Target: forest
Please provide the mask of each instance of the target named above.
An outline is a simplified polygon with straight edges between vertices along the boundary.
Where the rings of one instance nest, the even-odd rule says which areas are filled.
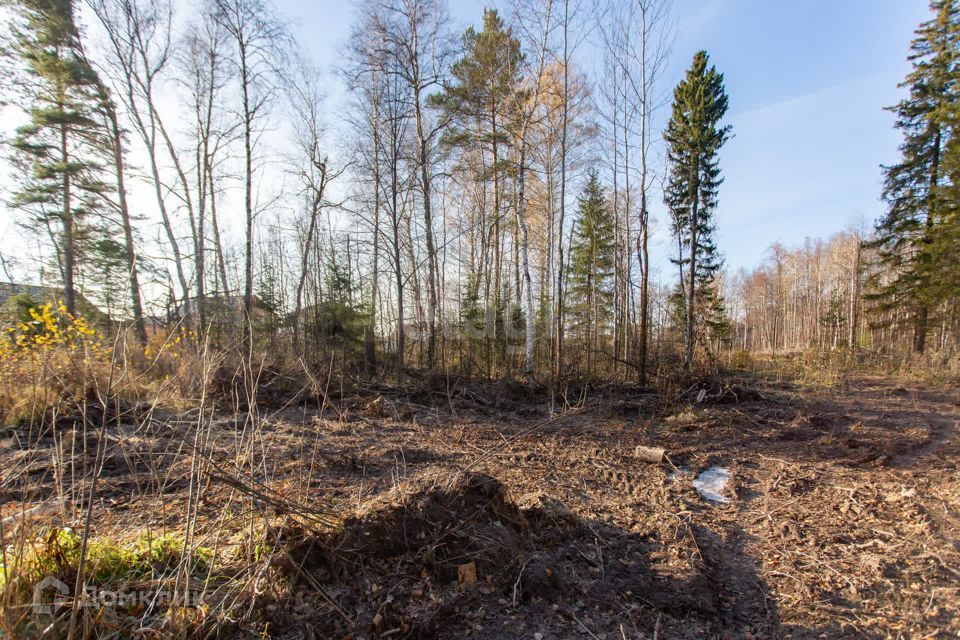
[[[774,222],[784,232],[752,267],[724,248],[726,159],[738,134],[736,86],[706,49],[678,62],[674,44],[686,16],[667,0],[508,0],[472,10],[473,23],[461,24],[444,0],[360,0],[348,10],[350,33],[329,34],[340,8],[318,3],[313,24],[299,25],[269,0],[0,0],[0,205],[5,224],[0,249],[0,638],[613,638],[952,637],[960,632],[960,446],[960,1],[933,0],[901,53],[909,68],[886,111],[899,149],[876,164],[875,212],[836,223],[832,236],[811,238],[800,215]],[[318,65],[311,38],[340,38],[335,62]]]

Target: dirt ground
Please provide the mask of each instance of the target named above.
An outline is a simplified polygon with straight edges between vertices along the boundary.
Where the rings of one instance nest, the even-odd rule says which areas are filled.
[[[198,540],[244,535],[244,503],[269,516],[269,537],[277,542],[248,620],[234,631],[286,638],[703,638],[957,637],[960,632],[960,448],[960,391],[860,376],[829,389],[751,380],[701,395],[694,388],[679,405],[630,386],[592,390],[583,402],[562,406],[508,385],[467,391],[403,393],[376,387],[321,410],[308,404],[261,410],[259,430],[249,440],[247,414],[221,415],[210,425],[210,467],[201,496]],[[186,512],[191,457],[183,455],[192,415],[158,415],[108,436],[110,443],[94,515],[95,535],[140,530],[178,530]],[[52,499],[56,483],[48,472],[52,440],[28,451],[20,440],[4,439],[4,513]],[[716,465],[730,472],[722,503],[705,500],[692,485],[697,473]],[[250,457],[262,501],[226,476]],[[323,531],[302,514],[309,507],[338,516],[336,531]],[[665,447],[670,460],[656,465],[639,459],[637,446]],[[10,478],[34,478],[28,491]]]

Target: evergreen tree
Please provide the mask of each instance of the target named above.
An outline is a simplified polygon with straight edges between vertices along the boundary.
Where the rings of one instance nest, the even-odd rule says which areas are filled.
[[[102,151],[104,145],[98,110],[101,105],[98,78],[82,54],[73,0],[17,0],[11,4],[18,17],[11,29],[11,44],[7,52],[17,57],[26,69],[17,86],[21,92],[30,116],[30,122],[18,129],[13,143],[15,163],[21,168],[21,187],[14,197],[15,206],[30,211],[34,226],[58,229],[52,232],[63,286],[63,301],[69,312],[75,312],[75,290],[83,227],[89,214],[102,205],[106,188],[100,178]]]
[[[953,317],[960,317],[960,262],[955,257],[960,254],[960,138],[953,135],[945,150],[944,160],[948,183],[945,188],[945,193],[942,220],[933,239],[930,249],[932,261],[939,266],[933,272],[935,292],[935,299],[945,302],[945,313],[953,312]],[[955,122],[960,122],[960,102],[956,106]]]
[[[720,291],[721,287],[717,286],[713,279],[699,282],[694,304],[694,315],[700,327],[700,344],[705,348],[718,348],[730,342],[733,334],[733,322],[728,312],[726,302]],[[675,326],[684,327],[687,314],[687,303],[686,288],[681,282],[671,291],[668,301],[671,320]]]
[[[897,117],[895,126],[903,133],[900,162],[884,168],[884,198],[890,208],[877,225],[875,242],[885,279],[872,296],[879,310],[904,309],[913,325],[913,350],[921,354],[925,348],[930,312],[946,292],[937,284],[944,282],[943,275],[956,271],[956,235],[949,232],[955,218],[949,183],[949,160],[945,155],[957,123],[960,28],[957,3],[953,0],[935,0],[930,4],[934,17],[917,28],[909,59],[914,66],[901,86],[909,87],[909,96],[890,109]]]
[[[88,266],[88,275],[95,284],[96,295],[93,300],[112,317],[122,317],[126,304],[125,294],[127,282],[127,269],[128,263],[126,249],[126,245],[116,240],[106,233],[97,233],[97,239],[89,243],[91,245],[87,260]]]
[[[509,299],[509,289],[502,280],[503,262],[503,204],[509,201],[505,194],[508,177],[509,128],[515,117],[517,98],[520,94],[521,72],[523,57],[520,43],[495,9],[484,9],[482,31],[469,27],[463,35],[462,44],[464,52],[451,69],[451,82],[442,93],[432,96],[431,103],[441,108],[450,123],[441,139],[446,147],[459,147],[467,152],[483,151],[483,163],[479,179],[492,182],[492,210],[485,212],[484,226],[490,230],[482,235],[489,240],[492,257],[485,277],[474,281],[477,286],[484,284],[484,304],[495,309],[496,335],[503,337],[499,344],[501,356],[506,357],[505,324],[508,320],[503,313]],[[487,369],[491,370],[490,353],[487,348]]]
[[[710,298],[716,274],[721,266],[721,259],[714,239],[715,225],[713,216],[717,203],[718,188],[722,181],[718,161],[718,152],[730,135],[730,126],[719,126],[729,106],[723,83],[723,76],[712,66],[708,67],[708,55],[702,50],[694,55],[692,66],[675,89],[672,111],[665,134],[668,145],[669,180],[665,191],[665,202],[671,212],[673,231],[678,243],[679,254],[675,262],[681,267],[681,289],[685,299],[684,312],[684,364],[688,372],[692,365],[695,332],[698,321],[698,298]]]
[[[605,324],[612,315],[614,288],[615,248],[615,221],[596,170],[590,170],[584,190],[578,199],[578,210],[570,256],[570,289],[571,315],[576,325],[583,334],[588,353],[588,367],[592,362],[593,353],[597,350],[601,325]]]
[[[480,144],[490,146],[508,142],[505,128],[509,121],[506,113],[518,89],[523,56],[519,42],[494,9],[484,9],[483,30],[477,31],[471,25],[463,35],[464,54],[451,68],[452,83],[443,92],[431,97],[431,103],[442,108],[454,119],[444,138],[448,145]],[[477,120],[485,125],[483,129],[476,129]]]
[[[355,302],[355,288],[349,269],[339,257],[335,248],[331,245],[324,276],[325,285],[323,299],[317,309],[317,330],[327,346],[347,349],[354,355],[359,355],[359,348],[363,339],[363,333],[367,318],[363,305]]]

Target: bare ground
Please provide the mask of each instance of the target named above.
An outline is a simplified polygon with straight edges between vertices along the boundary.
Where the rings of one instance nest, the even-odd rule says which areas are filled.
[[[830,389],[758,382],[714,390],[701,401],[669,406],[654,394],[623,387],[595,390],[581,407],[563,407],[509,385],[451,393],[369,389],[323,410],[297,405],[263,413],[253,439],[245,414],[220,416],[211,425],[210,468],[203,487],[198,528],[201,543],[240,544],[249,520],[243,505],[268,516],[267,537],[276,543],[246,618],[220,632],[293,638],[532,638],[956,637],[960,632],[960,493],[959,392],[861,376]],[[94,512],[94,534],[105,536],[143,530],[178,531],[187,511],[192,415],[154,415],[107,434],[109,447]],[[54,439],[28,445],[21,436],[3,440],[3,515],[50,502],[58,494],[50,465]],[[698,471],[717,465],[729,468],[728,503],[708,503],[691,485]],[[644,464],[634,452],[638,445],[666,447],[671,463]],[[311,507],[327,520],[331,504],[340,526],[330,532],[312,524]],[[233,471],[248,458],[257,461],[254,479]],[[458,573],[472,561],[478,581]],[[96,433],[87,433],[88,452],[96,449]]]

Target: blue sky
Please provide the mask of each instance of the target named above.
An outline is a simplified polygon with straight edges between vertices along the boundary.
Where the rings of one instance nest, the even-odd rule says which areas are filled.
[[[883,110],[903,95],[897,86],[910,68],[906,58],[915,27],[929,15],[924,0],[807,0],[800,2],[749,0],[683,1],[673,5],[679,26],[670,75],[677,79],[697,48],[707,49],[718,69],[724,73],[730,98],[729,120],[736,135],[722,151],[722,165],[726,179],[721,191],[718,215],[719,244],[731,269],[757,264],[773,241],[797,245],[806,237],[825,237],[863,219],[870,223],[882,212],[880,164],[896,161],[899,136],[892,128],[893,115]]]
[[[759,264],[771,243],[800,244],[805,237],[826,237],[863,219],[869,224],[881,213],[879,165],[896,160],[898,136],[892,129],[893,117],[883,108],[896,102],[902,94],[897,86],[910,67],[906,59],[914,28],[929,15],[926,0],[673,0],[672,13],[675,35],[671,59],[660,88],[668,95],[697,50],[705,49],[725,77],[730,101],[729,121],[735,134],[722,151],[721,162],[725,177],[718,213],[719,244],[731,270]],[[279,9],[290,18],[298,37],[311,48],[319,63],[328,69],[336,65],[353,17],[350,4],[337,2],[304,3],[299,0],[280,0]],[[450,3],[451,19],[461,27],[480,20],[484,2],[459,0]],[[666,212],[657,207],[654,253],[665,270],[669,244]]]
[[[916,26],[930,14],[925,0],[673,0],[672,17],[675,35],[670,61],[659,88],[668,97],[696,51],[704,48],[725,78],[731,106],[727,117],[735,135],[720,152],[724,178],[717,215],[718,242],[730,271],[759,264],[774,241],[797,246],[807,237],[826,237],[862,221],[869,225],[880,215],[880,165],[896,161],[899,136],[892,128],[893,116],[883,108],[895,103],[904,93],[897,85],[909,70],[908,47]],[[354,17],[352,4],[339,0],[273,0],[301,44],[308,48],[319,66],[329,74],[328,126],[335,144],[338,126],[345,122],[341,88],[332,70],[340,67]],[[667,212],[655,197],[652,258],[661,280],[675,277],[668,259],[671,248]],[[28,257],[36,251],[26,250],[11,215],[0,219],[0,247],[6,255]],[[451,0],[450,13],[456,31],[481,20],[484,3],[479,0]],[[8,136],[20,116],[5,108],[2,128]],[[226,224],[225,236],[239,242],[239,225]],[[588,73],[593,64],[585,47],[578,62]],[[159,238],[158,227],[154,223],[144,230],[146,238]],[[9,184],[8,166],[0,166],[0,185]],[[658,134],[668,114],[668,106],[659,113]],[[149,191],[139,186],[138,194],[148,199]]]

